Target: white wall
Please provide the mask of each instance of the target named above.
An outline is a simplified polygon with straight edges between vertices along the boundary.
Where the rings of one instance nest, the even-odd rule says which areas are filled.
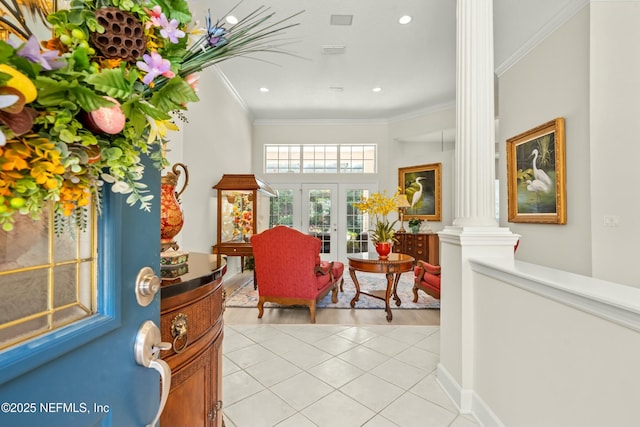
[[[640,1],[627,2],[593,2],[591,9],[590,112],[591,174],[591,207],[592,265],[592,276],[640,287],[640,270],[634,265],[637,260],[637,241],[640,236],[640,199],[638,189],[638,162],[640,158],[640,144],[638,140],[640,133],[640,58],[638,54],[638,41],[640,37]],[[605,226],[605,216],[613,216],[619,223],[615,227]]]
[[[444,225],[451,224],[453,209],[453,141],[433,142],[420,136],[455,127],[455,110],[451,108],[404,119],[398,119],[391,122],[383,121],[360,121],[338,122],[312,121],[271,121],[257,122],[254,126],[254,173],[272,184],[303,182],[372,183],[378,185],[378,189],[393,194],[398,186],[398,168],[433,163],[442,163],[442,198],[443,221],[428,223],[434,231],[442,229]],[[286,174],[264,174],[264,144],[342,144],[373,143],[378,144],[378,174],[301,174],[294,176]]]
[[[522,235],[516,258],[530,262],[591,276],[592,264],[590,158],[589,107],[589,8],[585,8],[531,51],[521,60],[499,76],[499,129],[496,140],[499,144],[500,160],[496,175],[501,183],[500,199],[501,211],[500,225],[508,227],[515,233]],[[507,223],[506,140],[525,131],[552,120],[557,117],[564,117],[566,128],[566,161],[567,225],[558,225]]]
[[[178,239],[181,249],[192,252],[211,253],[211,248],[216,242],[217,199],[216,192],[212,188],[225,173],[251,173],[252,129],[251,119],[244,108],[218,74],[214,67],[201,72],[198,95],[201,101],[191,104],[187,113],[188,123],[180,123],[182,130],[182,141],[172,139],[170,146],[175,151],[170,158],[172,163],[180,161],[186,165],[189,171],[189,184],[181,198],[182,206],[185,218],[185,223]],[[238,261],[230,258],[230,263]]]
[[[502,264],[486,258],[480,266],[474,265],[475,295],[473,405],[474,411],[485,426],[501,426],[626,427],[638,425],[637,401],[640,366],[637,362],[640,352],[640,289],[519,262]]]

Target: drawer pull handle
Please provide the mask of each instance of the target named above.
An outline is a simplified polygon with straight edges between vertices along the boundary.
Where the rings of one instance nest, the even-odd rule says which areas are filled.
[[[173,348],[175,353],[180,353],[185,350],[187,346],[189,341],[188,334],[188,320],[187,315],[183,313],[179,313],[179,314],[175,316],[171,323],[171,334],[174,338],[173,343]],[[183,340],[183,344],[180,347],[179,342]]]

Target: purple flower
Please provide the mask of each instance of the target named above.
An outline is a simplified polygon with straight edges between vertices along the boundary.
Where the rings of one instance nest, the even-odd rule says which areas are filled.
[[[148,85],[157,77],[161,75],[168,78],[174,77],[175,75],[170,68],[171,64],[169,60],[165,59],[159,54],[155,52],[151,52],[151,54],[143,54],[143,61],[139,61],[136,63],[137,67],[147,73],[142,82]]]
[[[164,13],[162,13],[159,20],[159,23],[162,28],[159,33],[164,37],[169,39],[171,43],[178,44],[178,38],[182,38],[185,36],[185,32],[177,28],[179,24],[177,20],[173,19],[169,21]]]
[[[227,40],[223,37],[226,33],[225,28],[212,25],[210,14],[210,10],[209,13],[205,18],[207,29],[206,28],[207,33],[206,35],[209,45],[213,47],[221,46],[227,43]]]
[[[227,40],[223,36],[226,32],[224,28],[215,27],[208,29],[207,37],[208,42],[211,47],[216,47],[221,46],[227,43]]]
[[[18,55],[32,62],[41,64],[42,68],[46,70],[51,70],[60,68],[65,66],[66,62],[59,56],[59,52],[56,50],[51,50],[41,53],[40,47],[36,37],[32,35],[17,52]]]

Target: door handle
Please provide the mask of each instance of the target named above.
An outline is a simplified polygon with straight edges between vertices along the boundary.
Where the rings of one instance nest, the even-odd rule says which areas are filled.
[[[163,360],[159,359],[160,350],[167,350],[171,349],[171,343],[161,342],[161,334],[159,329],[152,320],[147,320],[140,327],[136,336],[134,347],[134,356],[137,363],[142,366],[158,371],[161,379],[162,389],[159,409],[152,422],[145,427],[155,427],[166,404],[171,384],[171,370],[167,363]]]

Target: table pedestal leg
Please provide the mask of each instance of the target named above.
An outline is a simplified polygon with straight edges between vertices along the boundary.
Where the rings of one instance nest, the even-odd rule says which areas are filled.
[[[392,292],[395,293],[395,290],[393,289],[394,281],[394,273],[386,273],[387,283],[385,298],[385,310],[387,313],[387,321],[391,321],[393,317],[389,303]]]
[[[360,288],[359,283],[356,277],[355,270],[350,268],[349,270],[351,278],[354,283],[356,290],[355,296],[353,298],[350,303],[351,307],[354,308],[355,304],[359,299],[360,292]]]
[[[400,279],[401,273],[396,273],[395,276],[393,287],[393,298],[397,307],[401,306],[401,301],[397,293],[397,287]]]

